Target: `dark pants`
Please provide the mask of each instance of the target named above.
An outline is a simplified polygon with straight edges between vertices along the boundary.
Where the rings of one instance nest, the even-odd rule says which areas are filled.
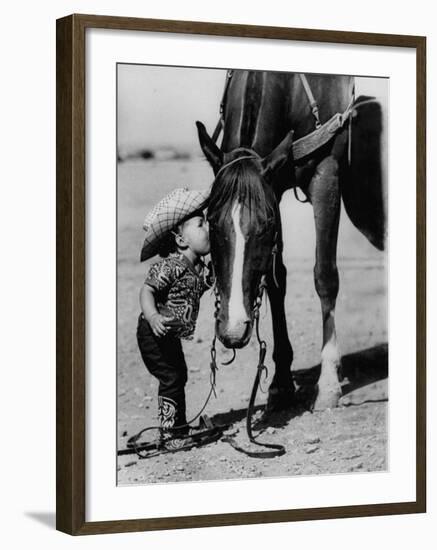
[[[142,314],[139,315],[137,330],[137,340],[141,355],[147,370],[159,380],[158,399],[158,412],[162,429],[169,429],[186,424],[185,386],[187,379],[187,368],[180,339],[170,335],[159,337],[154,335],[150,326]]]

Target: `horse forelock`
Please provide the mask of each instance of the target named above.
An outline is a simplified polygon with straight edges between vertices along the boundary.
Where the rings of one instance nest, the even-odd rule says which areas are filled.
[[[208,208],[208,218],[212,223],[223,221],[223,219],[232,215],[232,209],[236,203],[240,204],[250,217],[250,221],[257,226],[268,222],[274,217],[275,211],[273,202],[267,195],[266,183],[262,180],[260,161],[256,159],[244,159],[231,165],[218,175],[212,186]]]

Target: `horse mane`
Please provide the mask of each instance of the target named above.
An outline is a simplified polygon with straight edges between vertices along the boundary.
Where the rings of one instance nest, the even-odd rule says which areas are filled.
[[[236,200],[248,209],[251,219],[254,219],[257,225],[263,225],[267,223],[275,217],[275,209],[274,204],[266,195],[265,184],[260,174],[259,161],[256,159],[251,159],[247,158],[230,165],[218,174],[212,185],[208,207],[208,220],[218,222],[230,213],[230,211]]]

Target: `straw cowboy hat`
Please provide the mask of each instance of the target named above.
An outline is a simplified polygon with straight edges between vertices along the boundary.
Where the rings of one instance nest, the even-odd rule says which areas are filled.
[[[187,217],[199,210],[205,208],[207,200],[209,196],[209,191],[188,190],[187,188],[177,188],[160,201],[145,218],[143,225],[146,235],[141,252],[141,261],[145,261],[155,255],[158,251],[162,240],[167,236],[169,231],[173,229]]]

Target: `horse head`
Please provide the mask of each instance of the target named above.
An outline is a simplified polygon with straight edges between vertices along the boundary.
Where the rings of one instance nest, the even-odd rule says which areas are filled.
[[[218,306],[216,320],[216,334],[226,348],[242,348],[249,342],[253,330],[255,306],[262,278],[272,267],[273,253],[278,243],[280,224],[279,208],[272,183],[275,171],[281,167],[287,159],[292,145],[292,133],[290,132],[272,153],[262,159],[254,150],[241,147],[227,153],[222,152],[208,135],[203,125],[197,122],[201,147],[213,169],[215,176],[212,186],[208,209],[208,218],[210,230],[211,257],[214,268],[218,298]]]

